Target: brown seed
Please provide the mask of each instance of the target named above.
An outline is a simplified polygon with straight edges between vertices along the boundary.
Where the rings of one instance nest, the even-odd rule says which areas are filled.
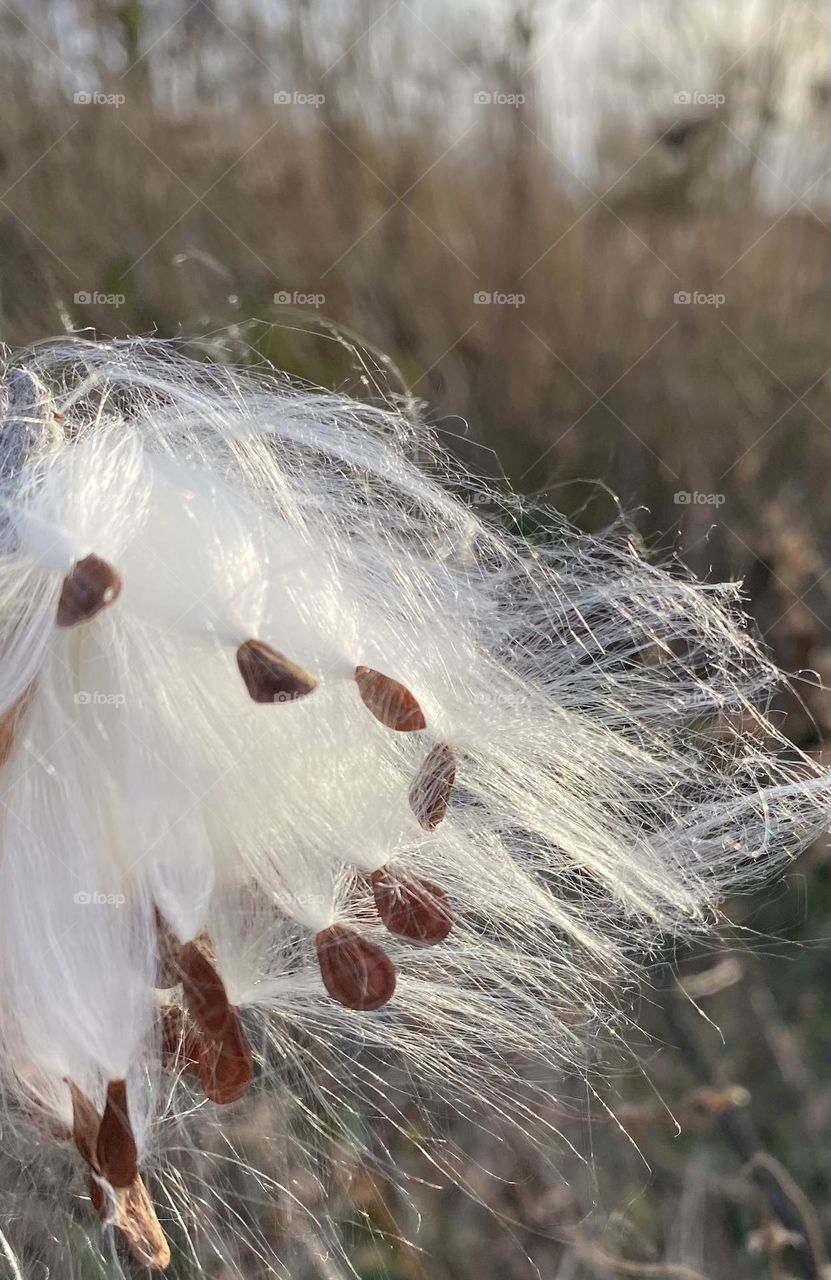
[[[126,1081],[122,1080],[109,1081],[107,1088],[107,1099],[97,1138],[96,1149],[97,1163],[101,1174],[115,1188],[125,1188],[131,1185],[138,1174],[138,1153],[128,1113]]]
[[[188,1011],[200,1030],[212,1038],[221,1039],[232,1017],[232,1011],[224,984],[209,953],[209,945],[205,939],[201,938],[185,944],[179,950],[178,965],[183,987],[183,994]]]
[[[99,1168],[96,1150],[101,1118],[90,1099],[74,1083],[70,1078],[66,1082],[71,1094],[73,1110],[73,1137],[78,1152],[90,1168],[98,1172]]]
[[[117,598],[122,588],[121,579],[112,566],[98,556],[91,554],[76,562],[64,581],[57,609],[57,626],[70,627],[89,620]]]
[[[99,1217],[102,1222],[106,1221],[108,1206],[107,1196],[99,1183],[91,1174],[88,1179],[88,1190],[91,1202]]]
[[[170,1262],[170,1250],[143,1182],[137,1171],[128,1185],[120,1186],[117,1180],[119,1174],[117,1166],[124,1159],[126,1148],[122,1139],[115,1140],[115,1173],[113,1169],[113,1142],[105,1130],[103,1142],[108,1168],[98,1165],[102,1131],[107,1122],[107,1110],[115,1120],[114,1131],[123,1130],[122,1120],[126,1120],[129,1144],[132,1139],[126,1103],[126,1088],[122,1080],[109,1083],[104,1119],[100,1118],[91,1101],[71,1080],[66,1080],[72,1096],[75,1144],[92,1171],[106,1177],[115,1190],[115,1205],[94,1176],[88,1178],[88,1190],[92,1205],[102,1223],[108,1223],[112,1212],[112,1224],[123,1234],[133,1258],[142,1265],[158,1270],[164,1270]]]
[[[409,791],[409,805],[424,830],[432,831],[439,825],[446,815],[456,775],[456,759],[452,748],[446,744],[439,744],[432,749],[423,762],[416,775]]]
[[[244,682],[251,698],[258,703],[290,702],[306,696],[317,687],[318,681],[310,673],[264,642],[250,638],[237,649],[237,663]]]
[[[348,1008],[361,1011],[375,1010],[387,1003],[394,993],[396,982],[395,966],[381,948],[363,938],[356,932],[343,926],[334,925],[317,934],[316,942],[319,965],[324,984],[331,997]]]
[[[414,695],[401,683],[373,669],[363,666],[357,666],[354,675],[362,700],[371,713],[384,725],[396,731],[407,732],[424,729],[426,721],[420,706]]]
[[[388,930],[411,941],[427,945],[442,942],[450,933],[454,922],[447,894],[431,881],[421,878],[399,881],[395,880],[386,869],[382,868],[370,877],[378,913]]]
[[[253,1057],[237,1012],[235,1016],[221,1040],[208,1042],[202,1046],[199,1059],[199,1079],[207,1097],[217,1104],[226,1105],[238,1100],[247,1090],[253,1077]]]

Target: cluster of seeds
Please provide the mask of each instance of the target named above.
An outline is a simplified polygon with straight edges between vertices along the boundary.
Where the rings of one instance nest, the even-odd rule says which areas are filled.
[[[218,1238],[215,1222],[186,1191],[187,1150],[199,1149],[199,1114],[240,1101],[256,1076],[301,1120],[368,1100],[401,1124],[379,1064],[396,1060],[427,1096],[525,1123],[548,1107],[555,1073],[585,1069],[586,1048],[621,1022],[617,1001],[642,958],[713,923],[722,894],[783,866],[828,824],[831,783],[813,761],[795,756],[760,709],[778,676],[740,622],[737,589],[700,584],[648,562],[627,528],[585,537],[546,511],[547,535],[532,544],[469,497],[482,491],[408,414],[292,385],[272,371],[241,371],[187,359],[164,342],[48,343],[11,360],[0,440],[0,1093],[25,1160],[48,1170],[56,1139],[83,1161],[92,1207],[141,1264],[164,1269],[171,1255],[165,1233]]]
[[[253,1078],[253,1057],[238,1010],[230,1002],[206,933],[179,945],[157,907],[161,989],[181,988],[181,1005],[168,1000],[161,1005],[163,1068],[195,1075],[210,1102],[227,1105],[243,1097]],[[90,1199],[101,1219],[120,1230],[137,1261],[162,1270],[170,1260],[169,1249],[138,1169],[138,1152],[130,1121],[126,1080],[109,1080],[103,1116],[70,1078],[75,1146],[88,1166]],[[317,934],[315,943],[322,981],[331,998],[356,1011],[373,1011],[385,1005],[395,993],[396,967],[383,949],[353,929],[335,923]],[[446,892],[425,878],[400,879],[386,866],[370,874],[369,879],[378,915],[390,932],[419,945],[434,945],[446,939],[452,927],[452,911]],[[312,694],[320,682],[310,673],[262,640],[248,639],[237,648],[236,661],[246,689],[253,702],[283,704]],[[120,597],[122,577],[104,558],[92,553],[77,561],[63,580],[55,624],[66,629],[88,623]],[[354,677],[364,706],[381,724],[398,733],[427,729],[426,717],[413,694],[399,681],[365,666],[357,666]],[[410,787],[409,802],[418,822],[427,832],[435,829],[447,813],[455,777],[456,757],[449,744],[437,744],[428,754]],[[0,727],[3,759],[12,750],[15,724],[22,709],[19,705],[4,715]],[[102,1182],[114,1192],[108,1199]]]

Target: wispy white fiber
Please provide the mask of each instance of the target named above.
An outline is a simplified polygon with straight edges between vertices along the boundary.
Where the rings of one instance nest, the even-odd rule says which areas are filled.
[[[777,675],[742,623],[738,588],[706,585],[649,562],[623,526],[600,538],[580,535],[552,513],[533,544],[512,533],[510,504],[463,475],[411,416],[293,385],[278,375],[195,363],[160,341],[48,343],[9,358],[0,457],[0,1066],[7,1115],[22,1159],[67,1151],[67,1200],[89,1192],[103,1222],[116,1226],[136,1258],[163,1268],[167,1259],[138,1170],[164,1172],[155,1197],[162,1226],[181,1243],[191,1228],[194,1175],[181,1172],[198,1097],[221,1133],[225,1102],[257,1095],[257,1071],[280,1106],[305,1107],[310,1132],[354,1096],[394,1117],[398,1104],[384,1074],[394,1062],[435,1094],[532,1124],[519,1063],[582,1069],[588,1037],[603,1031],[639,963],[673,941],[713,924],[721,898],[771,875],[827,828],[830,780],[785,743],[763,713]],[[276,1196],[278,1167],[248,1173]]]

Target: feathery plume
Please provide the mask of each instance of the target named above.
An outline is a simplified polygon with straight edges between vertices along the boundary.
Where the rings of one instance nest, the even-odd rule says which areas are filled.
[[[88,1182],[92,1208],[140,1263],[162,1270],[170,1257],[166,1231],[184,1248],[192,1221],[177,1156],[205,1108],[240,1102],[259,1078],[286,1102],[291,1063],[322,1112],[365,1089],[384,1106],[380,1062],[395,1054],[439,1098],[466,1094],[509,1110],[516,1062],[530,1059],[579,1070],[586,1036],[614,1020],[614,994],[663,943],[708,926],[723,895],[773,873],[826,827],[830,782],[807,760],[785,751],[763,709],[777,675],[740,622],[736,587],[703,585],[648,562],[625,529],[583,537],[549,512],[547,538],[532,545],[464,499],[476,487],[406,415],[293,385],[271,372],[244,372],[190,361],[164,342],[47,343],[9,359],[0,457],[0,1078],[23,1158],[74,1149],[72,1197]]]

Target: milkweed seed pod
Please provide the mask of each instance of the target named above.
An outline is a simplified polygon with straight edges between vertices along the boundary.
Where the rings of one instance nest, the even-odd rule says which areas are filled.
[[[615,991],[664,943],[712,923],[721,895],[771,873],[825,828],[829,783],[808,761],[784,752],[763,711],[775,674],[739,621],[736,587],[705,586],[649,563],[623,529],[598,539],[577,534],[549,512],[546,537],[531,545],[491,517],[430,434],[404,414],[293,386],[273,373],[236,371],[188,360],[163,342],[49,343],[9,359],[0,453],[0,1060],[5,1104],[22,1162],[63,1160],[65,1194],[138,1262],[161,1270],[199,1217],[188,1205],[182,1162],[199,1163],[193,1128],[209,1110],[214,1128],[267,1094],[275,1117],[299,1092],[321,1131],[336,1102],[367,1095],[374,1110],[396,1110],[383,1067],[395,1061],[437,1098],[471,1098],[510,1114],[517,1062],[535,1060],[565,1071],[584,1063],[586,1040],[612,1021]],[[200,1165],[197,1202],[209,1205],[209,1176]],[[278,1187],[268,1168],[257,1185]],[[216,1201],[232,1195],[220,1176]]]

